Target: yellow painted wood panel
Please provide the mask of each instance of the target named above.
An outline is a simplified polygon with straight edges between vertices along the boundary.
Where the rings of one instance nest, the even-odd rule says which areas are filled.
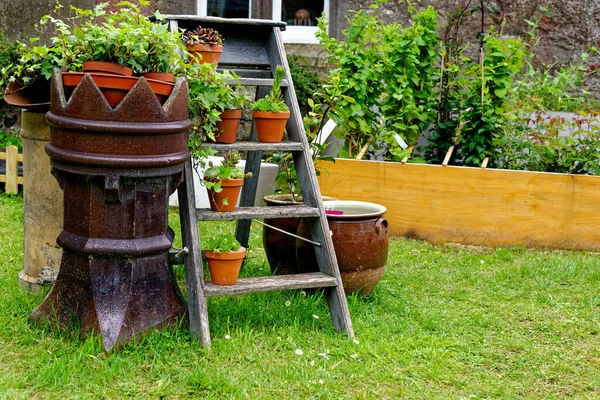
[[[448,242],[494,246],[527,246],[595,250],[600,250],[600,177],[459,167],[393,163],[387,162],[347,160],[338,159],[335,164],[329,163],[325,166],[331,174],[321,173],[319,180],[322,194],[342,199],[369,201],[386,206],[391,235],[412,237],[437,243]]]

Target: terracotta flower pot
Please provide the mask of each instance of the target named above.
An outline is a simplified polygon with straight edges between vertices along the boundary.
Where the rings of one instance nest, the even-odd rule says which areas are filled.
[[[208,190],[209,203],[212,211],[226,212],[230,212],[234,210],[244,181],[243,177],[238,179],[233,179],[221,180],[221,192],[216,192],[212,189]],[[226,198],[227,204],[223,204]],[[217,182],[217,179],[211,182]]]
[[[206,63],[215,64],[215,69],[219,60],[224,47],[223,45],[216,45],[198,44],[196,45],[187,45],[186,48],[190,55],[188,60],[191,62]]]
[[[119,64],[109,62],[97,61],[87,61],[83,63],[83,72],[92,73],[100,73],[116,75],[127,76],[132,76],[134,71],[130,68]]]
[[[273,112],[253,111],[252,114],[255,122],[259,140],[260,142],[273,143],[278,143],[282,141],[283,136],[287,122],[290,116],[290,112]]]
[[[29,111],[44,112],[48,110],[50,105],[50,81],[42,77],[33,80],[30,84],[24,86],[21,82],[17,81],[11,82],[8,84],[3,97],[8,104],[29,110]]]
[[[218,143],[224,143],[228,144],[236,142],[238,128],[242,114],[242,110],[228,110],[222,112],[220,116],[221,120],[216,123],[215,141]]]
[[[155,72],[147,72],[142,74],[146,79],[148,79],[165,82],[172,83],[176,82],[175,81],[175,76],[173,73]]]
[[[108,102],[112,107],[116,107],[123,99],[131,89],[138,81],[139,77],[94,73],[90,73],[92,78]],[[174,87],[174,83],[170,83],[147,79],[148,84],[157,96],[162,105],[165,102]],[[62,72],[63,83],[67,90],[67,95],[70,95],[75,88],[83,78],[86,73],[70,72]]]
[[[205,254],[208,264],[212,283],[218,285],[232,285],[236,284],[242,263],[246,255],[246,249],[243,246],[239,251],[222,253],[205,250]]]

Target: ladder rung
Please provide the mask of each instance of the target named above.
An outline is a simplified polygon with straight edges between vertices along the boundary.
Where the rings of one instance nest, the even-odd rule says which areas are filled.
[[[206,296],[214,296],[229,295],[258,292],[282,290],[327,287],[333,287],[337,286],[337,279],[321,272],[301,274],[262,277],[248,278],[240,278],[235,285],[225,286],[212,284],[210,281],[205,282],[204,290]]]
[[[266,86],[270,87],[273,86],[273,79],[267,78],[245,78],[241,77],[237,79],[232,79],[227,82],[231,85],[240,84],[243,86]],[[290,85],[286,79],[282,79],[281,87],[287,87]]]
[[[262,218],[290,218],[315,217],[319,217],[319,209],[303,205],[291,205],[283,207],[274,206],[264,207],[239,207],[230,212],[218,212],[207,209],[196,209],[196,215],[198,220],[206,221],[223,220],[236,220]]]
[[[226,151],[230,150],[245,151],[275,151],[279,152],[288,151],[300,151],[304,150],[302,142],[285,141],[278,143],[268,143],[249,141],[239,141],[230,144],[216,143],[211,143],[205,142],[202,146],[209,146],[217,151]]]

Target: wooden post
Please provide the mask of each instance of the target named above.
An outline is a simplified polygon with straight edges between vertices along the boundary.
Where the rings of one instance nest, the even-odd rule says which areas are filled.
[[[11,194],[18,194],[18,150],[16,146],[11,145],[6,148],[6,177],[5,192]]]

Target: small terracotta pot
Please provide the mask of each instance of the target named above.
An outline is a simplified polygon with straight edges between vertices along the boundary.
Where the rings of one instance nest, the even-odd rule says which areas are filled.
[[[187,45],[186,48],[190,55],[188,60],[191,62],[206,63],[215,64],[215,69],[219,60],[224,47],[223,45],[214,45],[198,44],[196,45]]]
[[[246,255],[246,249],[243,246],[239,251],[222,253],[205,250],[205,254],[208,264],[212,283],[218,285],[232,285],[236,284],[242,263]]]
[[[230,212],[234,210],[244,181],[243,177],[238,179],[233,179],[221,180],[221,192],[216,192],[212,189],[208,190],[209,203],[212,211],[225,212]],[[208,180],[212,182],[216,182],[219,180]],[[225,199],[227,199],[227,204],[223,204]]]
[[[147,72],[142,74],[146,79],[150,79],[163,82],[174,83],[175,81],[175,76],[173,73],[153,72]]]
[[[131,89],[137,82],[139,78],[131,76],[124,76],[95,73],[89,73],[92,78],[108,102],[112,107],[116,107],[123,99]],[[147,79],[148,84],[157,96],[162,105],[165,102],[175,85],[170,83]],[[86,73],[72,72],[63,72],[62,74],[64,87],[67,89],[67,95],[69,96],[82,79]]]
[[[237,138],[237,133],[240,121],[242,114],[242,110],[228,110],[222,112],[220,116],[221,120],[216,123],[215,141],[218,143],[223,143],[227,144],[234,143]]]
[[[269,143],[278,143],[282,141],[283,136],[287,122],[290,116],[290,112],[273,112],[253,111],[252,113],[256,126],[259,141]]]
[[[134,71],[130,68],[119,64],[109,62],[97,61],[87,61],[83,63],[83,72],[92,73],[100,73],[116,75],[127,76],[132,76]]]

